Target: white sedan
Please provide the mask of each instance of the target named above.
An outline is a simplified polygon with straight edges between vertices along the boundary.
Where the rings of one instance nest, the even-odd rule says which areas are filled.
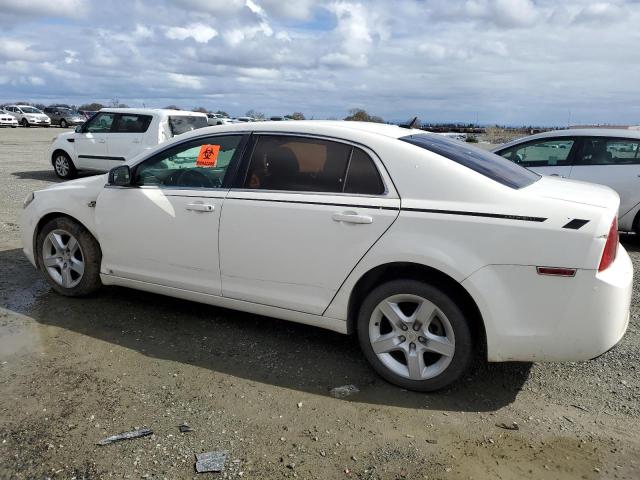
[[[248,123],[204,128],[177,137],[114,168],[109,174],[62,183],[27,196],[22,223],[24,252],[56,291],[67,296],[88,295],[103,285],[118,285],[356,334],[366,358],[382,377],[404,388],[429,391],[449,386],[466,371],[478,351],[490,361],[573,361],[591,359],[613,347],[623,337],[628,323],[633,267],[617,236],[618,195],[610,188],[538,175],[500,157],[444,137],[402,127],[352,122],[305,121]]]
[[[6,112],[2,109],[0,109],[0,127],[9,127],[16,128],[19,124],[16,118],[12,115]]]

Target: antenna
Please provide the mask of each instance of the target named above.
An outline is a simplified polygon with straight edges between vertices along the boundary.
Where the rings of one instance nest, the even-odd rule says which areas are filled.
[[[402,128],[412,129],[417,127],[419,125],[419,121],[417,116],[414,116],[412,120],[407,124],[398,125]]]

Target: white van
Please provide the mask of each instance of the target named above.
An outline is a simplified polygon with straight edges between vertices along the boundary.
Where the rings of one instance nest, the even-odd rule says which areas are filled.
[[[160,109],[104,108],[73,132],[62,133],[55,137],[49,150],[47,159],[51,162],[58,177],[65,179],[74,178],[79,170],[85,170],[97,172],[105,172],[145,150],[155,146],[177,135],[207,126],[207,116],[203,113],[184,111]]]

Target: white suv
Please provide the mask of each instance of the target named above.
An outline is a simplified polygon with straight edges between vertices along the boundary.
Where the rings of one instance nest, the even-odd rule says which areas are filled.
[[[75,131],[63,133],[55,137],[48,153],[48,159],[52,164],[58,177],[65,179],[75,178],[78,170],[87,170],[97,172],[105,172],[145,150],[155,146],[177,135],[199,128],[207,126],[207,118],[204,113],[159,109],[104,108],[82,125],[77,127]]]
[[[4,107],[4,110],[15,117],[18,122],[24,127],[37,126],[49,127],[51,124],[50,118],[39,109],[28,105],[11,105]]]

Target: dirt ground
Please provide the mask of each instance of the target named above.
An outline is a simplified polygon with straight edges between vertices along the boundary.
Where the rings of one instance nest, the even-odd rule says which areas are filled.
[[[70,299],[54,294],[21,253],[18,220],[24,197],[31,191],[58,181],[44,155],[51,139],[60,129],[0,129],[0,479],[200,478],[418,479],[640,479],[639,293],[635,291],[628,334],[614,350],[591,362],[562,364],[505,364],[479,365],[453,389],[435,394],[417,394],[387,384],[368,368],[353,339],[319,329],[120,288],[105,288],[92,298]],[[221,449],[229,452],[224,473],[195,474],[193,454]],[[95,443],[106,436],[142,427],[153,428],[154,435],[104,446]],[[361,392],[338,400],[328,393],[331,387],[355,383]],[[640,271],[640,239],[623,235],[623,242]],[[181,434],[177,425],[187,421],[194,431]],[[517,422],[517,431],[501,428]]]

